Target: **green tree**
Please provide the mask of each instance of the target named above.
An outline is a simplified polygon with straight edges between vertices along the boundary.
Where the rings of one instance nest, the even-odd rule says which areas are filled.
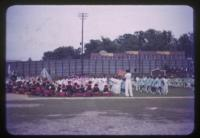
[[[171,31],[166,31],[164,30],[163,32],[152,29],[150,29],[142,33],[140,31],[139,36],[139,38],[142,39],[140,43],[140,44],[142,48],[140,49],[145,50],[151,51],[151,50],[155,51],[159,50],[160,51],[170,50],[170,48],[173,48],[173,44],[175,44],[171,42],[175,40],[175,39],[172,34]],[[147,41],[144,41],[145,40]]]
[[[62,46],[64,47],[60,47],[56,49],[53,51],[56,58],[57,59],[69,58],[73,58],[74,54],[74,48],[71,46],[66,47]]]
[[[57,48],[52,52],[52,51],[45,52],[43,56],[43,60],[47,60],[58,59],[75,58],[80,58],[80,49],[75,49],[71,46],[66,47],[64,46]]]
[[[95,39],[90,40],[90,42],[85,44],[85,50],[84,57],[89,58],[91,53],[96,53],[102,50],[104,50],[108,52],[123,52],[131,50],[153,51],[163,51],[167,50],[174,51],[178,50],[179,51],[185,51],[186,55],[186,57],[194,57],[194,53],[193,52],[194,48],[193,33],[184,34],[177,40],[173,35],[171,31],[167,31],[167,30],[160,31],[152,29],[149,29],[145,31],[137,31],[132,34],[124,34],[113,40],[113,41],[106,37],[101,37],[101,39],[99,40],[93,40]],[[74,58],[80,58],[81,52],[81,48],[75,49],[71,46],[65,47],[64,46],[58,48],[53,51],[48,51],[43,54],[43,60],[53,59]]]
[[[55,59],[54,55],[52,51],[48,51],[44,53],[43,56],[43,60],[48,60]]]
[[[102,38],[101,47],[102,47],[101,50],[104,50],[108,52],[116,52],[117,50],[116,45],[108,38],[106,38],[102,37],[101,40]]]
[[[119,47],[118,45],[118,50],[116,51],[121,52],[132,50],[137,50],[139,45],[138,44],[138,39],[135,35],[131,34],[125,34],[121,36],[119,36],[117,43],[118,41]]]
[[[89,57],[91,53],[95,53],[98,52],[103,49],[102,45],[101,47],[102,43],[100,40],[90,40],[90,42],[86,44],[85,45],[85,56],[88,57]]]
[[[187,33],[189,34],[184,34],[181,36],[180,37],[178,40],[177,50],[178,48],[178,50],[182,50],[186,52],[185,53],[186,57],[194,57],[193,53],[194,45],[193,37],[193,33]]]

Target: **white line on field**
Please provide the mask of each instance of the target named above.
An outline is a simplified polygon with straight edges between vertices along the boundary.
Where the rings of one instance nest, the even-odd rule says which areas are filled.
[[[116,96],[108,97],[30,97],[26,95],[20,95],[20,96],[16,94],[7,94],[6,99],[7,101],[18,100],[41,100],[56,99],[67,99],[71,100],[86,99],[194,99],[194,96],[163,96],[161,97],[162,96],[157,96],[141,97],[114,97]]]
[[[194,99],[194,96],[177,96],[171,97],[167,96],[169,97],[30,97],[26,100],[40,100],[40,99],[42,100],[45,99],[43,100],[47,99],[45,100],[50,99],[67,99],[71,100],[86,99]]]

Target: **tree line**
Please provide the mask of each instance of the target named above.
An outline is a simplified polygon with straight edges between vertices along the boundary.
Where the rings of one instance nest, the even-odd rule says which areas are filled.
[[[90,40],[90,42],[85,44],[84,47],[85,47],[83,56],[86,58],[89,58],[91,53],[96,53],[102,50],[104,50],[108,52],[113,52],[115,53],[135,50],[150,51],[185,51],[185,53],[186,57],[190,57],[194,58],[194,44],[193,33],[189,33],[181,35],[177,40],[173,35],[171,31],[165,31],[167,30],[160,31],[152,29],[150,29],[146,31],[137,31],[132,34],[124,34],[113,40],[108,39],[110,38],[105,37],[101,37],[101,39],[95,40],[94,39]],[[43,56],[43,60],[60,59],[79,59],[81,56],[81,48],[76,49],[72,46],[64,46],[54,49],[56,50],[44,52]]]

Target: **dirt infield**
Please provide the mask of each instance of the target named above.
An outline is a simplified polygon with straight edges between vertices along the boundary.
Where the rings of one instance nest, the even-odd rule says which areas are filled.
[[[186,135],[192,133],[194,126],[194,97],[190,94],[182,96],[178,94],[178,96],[159,97],[159,96],[150,97],[144,96],[138,96],[134,98],[120,97],[92,97],[84,98],[80,97],[66,98],[48,98],[44,99],[32,97],[22,96],[11,98],[11,95],[7,96],[6,109],[6,126],[8,133],[16,135]],[[177,93],[182,93],[178,91]]]

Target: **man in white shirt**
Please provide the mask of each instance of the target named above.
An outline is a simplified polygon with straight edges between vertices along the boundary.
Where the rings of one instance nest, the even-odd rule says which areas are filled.
[[[145,87],[146,89],[146,93],[149,93],[150,83],[150,78],[151,77],[147,76],[146,83],[146,87]]]
[[[127,96],[129,96],[133,97],[132,84],[131,79],[131,75],[130,70],[126,70],[125,79],[126,79],[125,82],[125,96],[129,97]]]
[[[168,91],[168,80],[165,75],[163,79],[162,79],[164,83],[163,90],[164,94],[167,95]]]
[[[114,78],[113,81],[114,82],[113,87],[113,92],[117,94],[120,94],[121,88],[121,81],[118,79]]]
[[[143,93],[142,92],[143,81],[142,77],[139,77],[138,84],[139,92]]]
[[[161,84],[162,86],[161,81],[161,77],[160,76],[156,78],[156,92],[160,94],[158,95],[161,95]]]
[[[148,81],[146,76],[144,76],[143,79],[143,91],[147,93],[147,83]]]
[[[139,77],[136,77],[136,91],[139,91]]]

